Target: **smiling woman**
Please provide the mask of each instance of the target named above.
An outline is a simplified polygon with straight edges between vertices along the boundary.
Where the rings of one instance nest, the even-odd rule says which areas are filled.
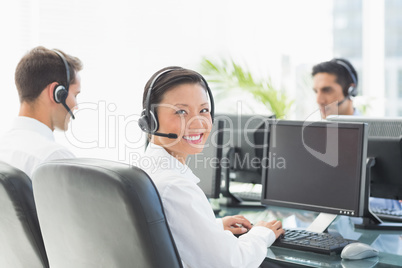
[[[214,111],[214,104],[211,91],[205,79],[197,72],[179,67],[167,67],[154,74],[146,85],[143,97],[143,111],[139,123],[142,130],[150,134],[150,142],[146,151],[140,162],[140,167],[144,169],[154,182],[160,194],[168,223],[185,267],[258,267],[266,257],[267,249],[283,231],[281,222],[275,220],[270,222],[261,221],[253,226],[247,219],[239,215],[215,219],[213,211],[204,193],[197,184],[200,180],[192,172],[185,163],[188,155],[201,153],[212,127]],[[231,234],[244,234],[240,240]]]
[[[199,84],[182,84],[167,92],[165,94],[160,104],[161,106],[157,108],[157,112],[160,125],[160,132],[177,133],[178,138],[174,141],[164,137],[153,136],[152,143],[163,146],[170,154],[184,162],[188,154],[195,154],[201,152],[204,144],[208,137],[211,129],[212,121],[206,90]],[[182,103],[176,103],[178,99]]]
[[[145,87],[142,116],[139,121],[139,125],[142,130],[153,135],[149,137],[153,144],[163,146],[167,152],[184,164],[187,155],[201,152],[211,130],[214,106],[212,94],[207,83],[202,76],[193,71],[184,69],[180,67],[167,67],[156,73]],[[211,102],[207,101],[209,96]]]

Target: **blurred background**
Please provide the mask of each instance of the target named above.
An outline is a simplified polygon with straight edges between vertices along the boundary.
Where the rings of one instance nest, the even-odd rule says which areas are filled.
[[[82,91],[78,98],[79,109],[67,132],[55,132],[56,140],[66,146],[79,157],[96,157],[131,163],[144,149],[145,136],[138,128],[137,123],[142,107],[142,95],[145,83],[153,73],[166,66],[177,65],[196,70],[205,75],[215,95],[217,113],[275,114],[270,107],[256,100],[252,93],[236,88],[236,77],[224,74],[219,80],[229,81],[226,89],[212,82],[216,77],[213,66],[225,69],[234,68],[252,76],[253,81],[262,81],[278,94],[276,100],[282,103],[284,114],[280,117],[288,119],[307,120],[320,117],[312,86],[311,69],[313,65],[337,57],[349,59],[357,70],[359,77],[359,95],[354,100],[355,105],[367,116],[402,116],[402,4],[401,0],[262,0],[241,1],[237,0],[204,1],[184,0],[110,0],[16,0],[0,2],[1,47],[0,52],[0,79],[2,96],[0,100],[0,134],[7,130],[14,117],[18,115],[19,103],[14,81],[14,71],[19,60],[27,51],[39,45],[49,48],[58,48],[69,54],[79,57],[84,63],[82,74]]]

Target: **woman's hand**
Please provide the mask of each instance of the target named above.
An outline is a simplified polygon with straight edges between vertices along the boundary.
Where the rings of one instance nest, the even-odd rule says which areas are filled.
[[[260,221],[254,226],[262,226],[266,227],[270,229],[274,232],[276,238],[280,237],[279,236],[284,234],[286,232],[282,229],[282,225],[281,221],[273,220],[269,222],[261,221]]]
[[[223,217],[222,219],[224,230],[228,230],[237,235],[245,233],[250,229],[252,228],[252,224],[245,217],[241,215],[234,215],[236,216],[231,216]]]

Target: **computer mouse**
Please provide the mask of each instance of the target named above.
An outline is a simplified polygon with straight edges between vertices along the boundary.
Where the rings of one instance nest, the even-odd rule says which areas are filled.
[[[356,243],[352,243],[345,246],[341,253],[341,258],[343,259],[354,260],[358,260],[371,257],[378,256],[379,251],[375,249],[369,245],[363,243],[357,242]]]

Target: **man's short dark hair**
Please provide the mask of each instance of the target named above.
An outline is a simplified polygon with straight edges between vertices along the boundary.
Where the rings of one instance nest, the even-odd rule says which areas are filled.
[[[17,66],[15,73],[15,83],[18,91],[20,102],[31,102],[35,101],[45,88],[48,85],[54,82],[65,85],[67,84],[67,77],[65,65],[62,60],[55,51],[46,48],[41,46],[38,46],[29,51],[20,61]],[[81,61],[77,58],[69,55],[59,50],[58,51],[65,57],[70,69],[70,84],[74,84],[76,76],[76,72],[81,71],[83,67]]]

